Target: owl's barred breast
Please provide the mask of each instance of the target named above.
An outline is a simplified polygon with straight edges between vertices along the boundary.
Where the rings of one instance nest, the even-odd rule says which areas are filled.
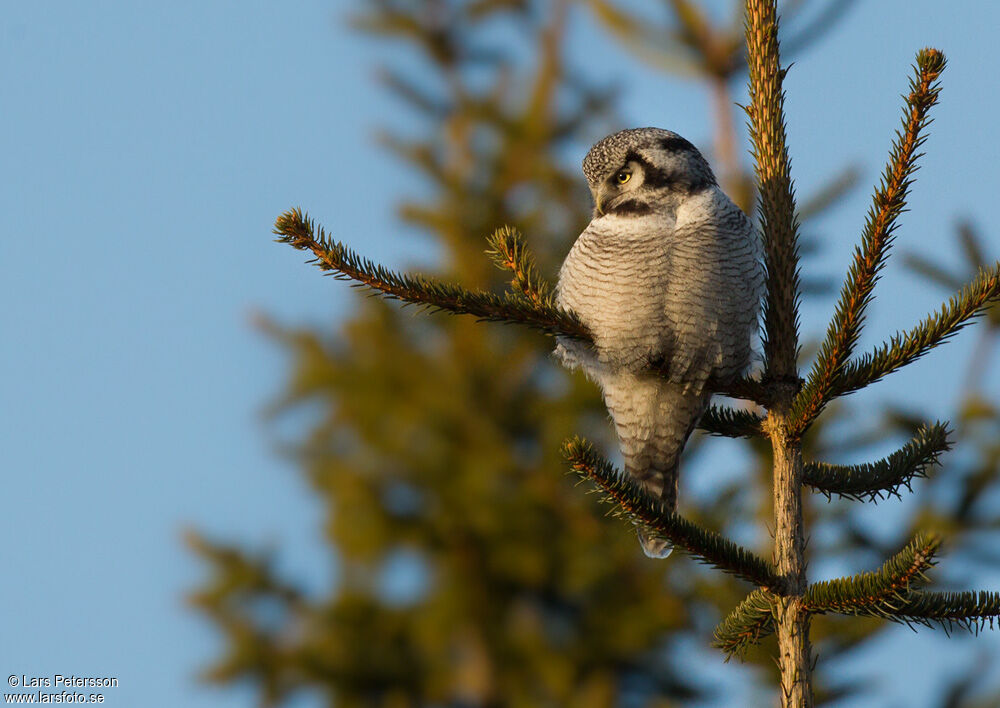
[[[637,217],[606,216],[595,219],[576,241],[560,272],[557,295],[560,305],[576,313],[594,335],[596,353],[585,345],[562,343],[566,354],[597,380],[610,369],[639,371],[655,361],[667,363],[671,378],[681,381],[739,375],[750,362],[750,340],[755,329],[763,279],[760,263],[760,247],[744,214],[716,187],[686,200],[674,214],[655,213]]]
[[[671,231],[673,223],[655,215],[628,218],[629,229],[620,229],[622,219],[611,217],[595,220],[578,239],[566,260],[560,273],[557,296],[560,304],[578,315],[594,336],[596,348],[603,364],[621,368],[633,368],[661,348],[665,293],[662,286],[670,269],[670,254],[660,234]]]

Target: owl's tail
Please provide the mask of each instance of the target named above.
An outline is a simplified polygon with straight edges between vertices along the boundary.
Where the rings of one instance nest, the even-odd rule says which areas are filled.
[[[642,484],[650,493],[660,498],[669,511],[676,510],[678,482],[678,463],[685,444],[708,405],[711,394],[696,386],[675,384],[658,377],[639,376],[632,374],[619,374],[614,381],[606,381],[604,387],[605,401],[614,422],[627,473]],[[665,540],[648,534],[639,528],[639,540],[645,553],[652,558],[666,558],[673,548]]]

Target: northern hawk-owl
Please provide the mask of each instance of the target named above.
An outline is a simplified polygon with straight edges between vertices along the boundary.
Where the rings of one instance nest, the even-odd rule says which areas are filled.
[[[620,131],[597,142],[584,159],[583,169],[595,202],[594,217],[573,246],[561,268],[556,292],[558,305],[576,314],[593,335],[593,345],[563,338],[555,353],[569,368],[580,368],[601,387],[617,434],[627,473],[674,511],[677,499],[678,461],[687,440],[710,401],[709,382],[734,378],[749,366],[764,280],[759,241],[746,215],[720,190],[709,164],[691,143],[671,131],[653,128]],[[672,550],[667,542],[638,530],[644,553],[655,558],[666,557]]]

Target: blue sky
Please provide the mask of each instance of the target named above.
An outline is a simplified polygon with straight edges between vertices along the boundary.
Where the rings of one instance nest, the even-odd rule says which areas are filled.
[[[281,548],[280,566],[315,588],[327,582],[332,571],[319,543],[318,511],[293,469],[275,456],[259,410],[280,389],[287,362],[250,324],[252,312],[263,311],[284,322],[332,325],[353,303],[347,288],[303,265],[301,255],[271,242],[270,228],[277,213],[299,204],[362,253],[394,265],[428,259],[432,252],[419,235],[399,229],[393,207],[403,195],[419,193],[419,181],[373,144],[374,128],[403,120],[396,106],[375,86],[375,65],[400,57],[351,33],[343,21],[352,1],[76,2],[8,3],[0,33],[2,211],[6,216],[0,247],[1,322],[8,341],[0,350],[1,448],[4,452],[0,607],[4,607],[0,668],[10,674],[117,675],[121,686],[107,691],[109,706],[237,706],[251,703],[249,692],[208,690],[194,682],[195,671],[218,649],[214,632],[183,606],[183,593],[195,586],[203,570],[181,545],[181,530],[191,525],[219,536]],[[949,54],[944,91],[899,245],[933,255],[946,264],[961,263],[950,237],[956,217],[969,215],[982,226],[992,254],[1000,253],[1000,236],[988,215],[1000,191],[1000,150],[994,118],[1000,108],[994,45],[1000,7],[986,1],[957,3],[946,11],[930,0],[859,2],[843,24],[797,60],[786,82],[793,164],[800,194],[810,194],[833,169],[853,161],[864,168],[863,186],[821,222],[824,274],[842,274],[868,205],[867,190],[884,161],[915,49],[934,44]],[[672,84],[641,68],[583,21],[572,61],[589,75],[624,84],[622,112],[631,124],[661,124],[705,145],[710,135],[707,97],[695,84]],[[977,647],[1000,647],[995,637],[956,641],[942,660],[939,640],[924,632],[887,638],[882,656],[897,655],[897,685],[885,688],[899,705],[928,706],[929,665],[961,661]],[[958,382],[946,366],[967,357],[974,337],[968,335],[858,400],[908,402],[950,415]],[[909,325],[946,297],[894,265],[887,271],[865,343]],[[829,314],[829,304],[806,307],[803,329],[818,333]]]

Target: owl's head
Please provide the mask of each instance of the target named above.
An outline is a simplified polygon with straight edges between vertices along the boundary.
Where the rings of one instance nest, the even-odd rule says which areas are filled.
[[[716,181],[709,165],[694,145],[675,133],[665,130],[649,127],[621,131],[604,138],[593,146],[583,161],[583,171],[588,181],[595,203],[595,216],[614,214],[623,216],[648,214],[666,208],[676,207],[682,199],[715,185]]]

